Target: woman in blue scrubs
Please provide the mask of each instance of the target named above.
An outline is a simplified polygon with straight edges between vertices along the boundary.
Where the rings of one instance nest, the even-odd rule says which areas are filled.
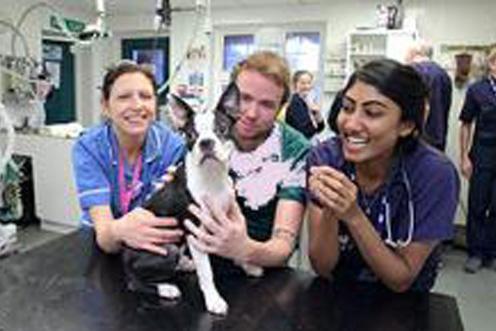
[[[325,277],[332,277],[338,282],[358,282],[377,285],[398,292],[412,290],[427,291],[434,285],[440,254],[439,247],[443,240],[451,238],[453,231],[453,219],[458,200],[459,180],[453,164],[442,154],[419,139],[422,130],[427,94],[427,90],[420,76],[413,68],[391,60],[376,60],[368,63],[354,73],[344,89],[341,109],[337,118],[338,135],[313,148],[308,159],[308,185],[311,196],[309,208],[309,254],[312,265],[318,274]]]
[[[79,200],[83,212],[82,223],[94,227],[98,245],[106,252],[118,252],[123,244],[133,248],[146,250],[159,254],[167,254],[162,244],[179,241],[183,231],[172,228],[177,225],[176,219],[155,217],[151,212],[139,207],[166,173],[168,167],[174,164],[184,156],[185,148],[182,139],[156,120],[157,108],[156,86],[153,74],[149,69],[130,61],[124,61],[108,70],[103,80],[101,103],[105,122],[90,129],[78,139],[73,148],[73,163]]]

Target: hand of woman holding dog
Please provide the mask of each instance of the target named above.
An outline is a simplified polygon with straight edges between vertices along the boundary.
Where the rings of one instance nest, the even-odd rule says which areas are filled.
[[[193,235],[191,239],[196,247],[205,252],[210,254],[214,254],[239,261],[244,261],[245,259],[247,245],[250,239],[247,233],[246,221],[234,197],[232,197],[229,210],[226,212],[221,208],[217,202],[207,198],[204,199],[204,207],[201,209],[194,205],[190,205],[189,209],[202,223],[202,227],[197,227],[189,220],[185,222],[185,226]]]
[[[184,232],[177,228],[177,220],[173,218],[159,218],[149,211],[142,208],[136,208],[124,215],[121,219],[114,223],[115,225],[113,229],[115,234],[123,243],[132,248],[145,250],[159,254],[166,255],[167,251],[163,246],[164,244],[175,243],[179,241]]]

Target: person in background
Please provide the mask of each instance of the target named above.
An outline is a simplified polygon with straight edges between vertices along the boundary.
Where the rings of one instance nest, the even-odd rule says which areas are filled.
[[[293,252],[303,218],[306,200],[305,185],[305,164],[309,143],[302,134],[283,123],[276,121],[277,114],[289,96],[289,88],[290,75],[288,65],[282,57],[272,52],[264,51],[252,54],[239,65],[234,79],[240,91],[240,112],[233,127],[233,135],[236,145],[230,159],[230,165],[237,201],[233,199],[231,209],[227,214],[221,211],[216,201],[205,199],[205,204],[210,212],[202,212],[193,205],[190,210],[202,221],[202,227],[196,227],[190,222],[186,222],[186,226],[193,234],[192,241],[203,251],[220,256],[220,258],[212,258],[215,272],[238,275],[241,271],[224,258],[232,259],[238,262],[265,267],[284,265]]]
[[[492,48],[487,58],[489,72],[487,76],[472,84],[467,90],[464,103],[459,117],[461,124],[459,133],[460,149],[460,167],[462,174],[469,182],[467,227],[466,236],[468,255],[464,268],[466,272],[475,273],[484,265],[491,265],[496,255],[496,48]]]
[[[452,82],[447,72],[438,64],[432,60],[433,50],[432,46],[424,41],[419,41],[410,46],[407,52],[406,62],[412,65],[415,70],[420,73],[429,89],[429,105],[424,128],[424,136],[427,141],[435,147],[444,152],[446,147],[446,140],[448,129],[449,113],[452,101]]]
[[[168,167],[174,164],[183,157],[185,150],[182,139],[156,120],[157,106],[156,87],[153,74],[148,68],[129,61],[123,61],[108,70],[103,79],[101,104],[105,121],[83,134],[76,142],[73,149],[73,164],[78,195],[83,214],[82,219],[83,225],[93,226],[96,233],[96,241],[100,248],[107,252],[118,252],[123,244],[133,248],[146,250],[160,254],[167,254],[162,244],[180,241],[183,232],[175,228],[177,220],[170,218],[159,218],[139,206],[160,182]]]
[[[316,134],[320,132],[324,129],[324,122],[320,112],[320,107],[311,98],[310,94],[313,83],[313,76],[308,70],[301,70],[295,72],[292,79],[294,92],[286,109],[285,122],[303,134],[306,138],[311,139]]]
[[[410,291],[428,291],[434,284],[437,273],[442,241],[452,237],[454,230],[453,220],[458,201],[459,181],[455,167],[445,155],[419,139],[422,131],[427,90],[420,75],[411,67],[392,60],[385,59],[368,62],[352,75],[344,89],[341,110],[337,118],[339,136],[333,137],[313,148],[308,156],[308,188],[312,198],[309,207],[309,256],[314,270],[323,277],[334,277],[335,281],[358,283],[399,292]]]

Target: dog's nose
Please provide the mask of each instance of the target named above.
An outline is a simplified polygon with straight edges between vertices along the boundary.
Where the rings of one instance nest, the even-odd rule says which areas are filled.
[[[213,150],[215,144],[214,140],[209,138],[205,138],[200,141],[199,144],[200,149],[202,152],[211,151]]]

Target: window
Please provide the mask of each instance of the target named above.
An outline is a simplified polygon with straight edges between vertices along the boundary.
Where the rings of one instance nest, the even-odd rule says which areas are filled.
[[[220,94],[225,86],[229,83],[233,67],[242,60],[258,50],[274,50],[286,58],[292,72],[303,69],[311,71],[314,75],[314,87],[313,92],[318,100],[322,94],[323,80],[324,80],[322,54],[324,40],[325,24],[305,24],[292,24],[258,25],[249,26],[241,25],[237,26],[223,27],[215,30],[214,49],[214,65],[212,69],[212,99]]]
[[[308,70],[312,72],[319,72],[320,54],[320,32],[286,32],[285,54],[292,71],[301,70]]]
[[[224,36],[223,61],[223,70],[230,73],[235,64],[244,59],[250,54],[254,51],[255,47],[254,42],[254,35],[248,34],[242,34],[238,35],[228,35]]]
[[[145,64],[150,66],[154,74],[156,82],[158,86],[162,85],[165,81],[165,74],[163,70],[161,70],[165,65],[165,55],[163,51],[158,49],[133,49],[131,55],[132,60],[139,64]]]
[[[121,43],[121,59],[130,59],[141,64],[148,64],[152,69],[158,86],[160,86],[168,80],[169,76],[169,39],[166,37],[161,37],[157,38],[143,38],[123,39]],[[162,93],[159,97],[159,104],[164,104],[166,101],[166,93]]]

